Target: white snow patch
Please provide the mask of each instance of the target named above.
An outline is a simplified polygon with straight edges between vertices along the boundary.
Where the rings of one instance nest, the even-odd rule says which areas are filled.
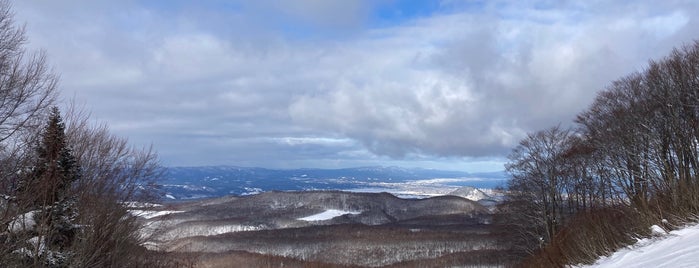
[[[695,225],[671,232],[660,239],[656,237],[639,240],[635,245],[622,249],[607,257],[603,257],[590,267],[622,267],[627,268],[640,267],[696,267],[699,263],[699,229],[699,225]]]
[[[131,201],[129,202],[123,202],[124,205],[129,208],[148,208],[157,207],[161,207],[164,205],[159,204],[143,202],[137,202]]]
[[[176,199],[173,195],[169,194],[166,194],[165,197],[169,199]]]
[[[262,193],[264,191],[260,188],[250,187],[245,187],[243,188],[247,191],[246,192],[241,194],[241,196],[254,195]]]
[[[253,231],[260,230],[261,228],[256,226],[236,225],[226,225],[222,226],[216,226],[210,227],[208,231],[201,234],[202,235],[216,235],[220,234],[236,232]]]
[[[26,241],[30,243],[29,244],[33,245],[36,250],[41,254],[44,252],[46,245],[44,236],[38,237],[40,236],[36,236]]]
[[[362,212],[354,211],[348,211],[332,209],[330,209],[323,212],[309,216],[301,218],[298,218],[298,220],[307,221],[320,221],[327,220],[344,215],[351,214],[359,214]]]
[[[135,216],[140,217],[147,219],[149,219],[160,216],[183,212],[185,211],[174,211],[162,210],[158,211],[152,210],[129,210],[130,213]]]
[[[491,197],[485,193],[485,192],[480,189],[474,187],[466,186],[457,189],[449,193],[450,195],[459,196],[468,199],[472,201],[477,201],[487,199],[491,199]]]
[[[32,230],[35,227],[36,223],[34,220],[34,215],[39,211],[35,210],[34,211],[30,211],[21,215],[14,217],[13,220],[8,223],[8,230],[13,233],[15,232]]]
[[[651,229],[651,233],[654,235],[663,235],[667,233],[663,228],[657,225],[652,225],[650,229]]]
[[[402,198],[419,199],[437,196],[451,195],[455,195],[476,201],[483,199],[491,199],[497,201],[502,200],[502,194],[490,189],[483,189],[474,187],[450,185],[455,183],[462,184],[466,182],[476,182],[486,180],[479,178],[436,178],[430,179],[400,182],[365,182],[359,183],[362,187],[350,189],[345,189],[342,191],[355,192],[367,192],[371,193],[378,192],[387,192]],[[471,191],[467,193],[459,194],[459,190],[470,189]]]
[[[217,226],[208,226],[203,229],[191,228],[190,232],[186,232],[184,237],[199,236],[210,236],[228,233],[238,232],[253,231],[261,230],[262,228],[257,226],[237,225],[221,225]]]
[[[43,255],[45,250],[45,238],[44,236],[38,237],[40,236],[37,236],[33,237],[28,240],[26,240],[28,244],[33,246],[34,249],[28,249],[24,247],[18,249],[13,251],[13,253],[18,254],[24,255],[31,258],[35,257],[35,251],[36,253],[37,251],[38,255]]]

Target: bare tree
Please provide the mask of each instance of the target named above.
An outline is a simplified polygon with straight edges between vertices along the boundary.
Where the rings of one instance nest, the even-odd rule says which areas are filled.
[[[24,27],[16,27],[10,5],[7,1],[0,1],[0,142],[5,141],[24,128],[30,127],[34,128],[41,124],[42,120],[36,120],[37,116],[46,112],[48,107],[53,106],[56,96],[56,86],[58,82],[58,78],[47,65],[45,54],[41,52],[28,52],[25,48],[26,39]]]
[[[161,179],[163,170],[154,151],[148,148],[140,149],[129,146],[127,140],[111,134],[105,124],[94,125],[89,118],[89,114],[73,105],[68,108],[66,133],[70,143],[81,167],[82,175],[75,185],[79,212],[78,220],[82,225],[92,226],[82,231],[72,250],[75,255],[72,261],[73,265],[83,267],[122,267],[141,266],[150,259],[148,253],[141,245],[149,237],[143,237],[140,232],[142,225],[139,219],[130,215],[127,209],[128,203],[136,201],[143,202],[150,202],[159,197],[157,181]]]
[[[15,193],[19,179],[26,172],[25,168],[31,164],[33,152],[32,147],[39,135],[40,126],[44,123],[50,107],[54,105],[56,96],[57,77],[48,66],[44,52],[31,52],[26,49],[26,37],[24,28],[16,25],[11,8],[11,4],[7,1],[0,1],[0,198],[0,226],[5,227],[13,220],[17,219],[18,208]],[[0,234],[0,262],[4,262],[5,258],[11,255],[9,251],[11,249],[6,242],[12,236],[1,229]]]
[[[542,233],[542,242],[549,242],[552,235],[558,238],[539,254],[550,259],[550,263],[565,264],[559,257],[573,255],[560,251],[564,248],[581,250],[586,253],[569,260],[578,263],[582,260],[627,244],[637,235],[643,235],[651,224],[664,224],[669,228],[672,224],[695,220],[699,212],[699,41],[673,51],[669,56],[657,61],[651,61],[645,70],[629,74],[614,81],[600,93],[589,108],[577,116],[575,135],[554,135],[556,128],[529,135],[512,153],[507,168],[511,175],[509,209],[518,221],[541,227],[537,229],[525,224],[518,224],[529,238]],[[559,222],[575,212],[584,212],[565,230],[556,234],[556,226],[551,221]],[[580,245],[582,239],[573,239],[575,231],[591,232],[586,236],[604,239],[604,243]],[[613,217],[629,219],[626,232],[609,222]]]
[[[512,214],[512,220],[518,222],[514,227],[519,231],[524,243],[524,250],[533,250],[535,246],[540,246],[551,240],[557,229],[562,223],[563,217],[567,212],[564,205],[564,188],[566,184],[566,177],[564,172],[563,155],[566,149],[566,143],[570,136],[570,131],[556,127],[531,134],[521,142],[508,157],[509,161],[505,168],[512,177],[508,184],[509,191],[508,196],[508,203],[512,206],[509,210]]]
[[[138,233],[142,223],[135,217],[130,215],[126,207],[127,201],[147,201],[157,197],[157,181],[162,173],[156,153],[149,148],[140,149],[129,146],[126,140],[112,135],[105,124],[92,124],[87,113],[70,107],[65,115],[65,143],[79,168],[70,183],[48,183],[39,179],[20,184],[21,179],[30,176],[40,169],[36,161],[42,155],[35,150],[46,132],[41,130],[56,99],[58,78],[47,65],[45,54],[41,52],[28,52],[25,48],[26,40],[24,28],[16,26],[9,2],[0,0],[0,266],[12,267],[28,265],[22,255],[33,257],[34,261],[29,265],[41,265],[41,258],[48,257],[40,253],[51,233],[41,232],[59,221],[41,215],[39,207],[60,208],[54,204],[48,204],[55,200],[55,190],[62,189],[59,200],[70,199],[75,210],[70,219],[79,227],[70,238],[70,242],[54,244],[60,248],[54,252],[67,252],[59,264],[82,267],[144,267],[151,261],[149,253],[140,245],[145,239]],[[55,133],[63,134],[63,128]]]
[[[597,156],[595,160],[600,175],[609,176],[616,188],[622,190],[630,205],[647,213],[662,213],[663,206],[677,209],[682,208],[688,209],[685,213],[699,213],[699,182],[697,178],[699,170],[699,100],[699,77],[699,42],[695,42],[692,46],[674,50],[670,56],[659,61],[652,61],[644,72],[630,74],[613,82],[608,89],[600,93],[590,108],[579,115],[576,121],[585,137]],[[662,206],[659,203],[669,203]]]

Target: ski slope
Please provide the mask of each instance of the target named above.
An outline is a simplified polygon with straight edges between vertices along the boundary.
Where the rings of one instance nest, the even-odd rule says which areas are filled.
[[[625,268],[642,267],[699,267],[699,225],[693,225],[679,230],[673,231],[660,237],[643,239],[633,245],[618,251],[610,256],[601,258],[593,265],[586,267],[621,267]]]

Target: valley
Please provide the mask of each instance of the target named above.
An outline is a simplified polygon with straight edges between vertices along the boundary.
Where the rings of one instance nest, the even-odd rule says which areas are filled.
[[[498,235],[493,224],[493,198],[473,187],[465,187],[459,191],[468,195],[486,197],[481,203],[460,196],[448,195],[416,199],[400,198],[388,193],[363,193],[339,191],[273,191],[244,196],[232,196],[172,202],[136,208],[145,224],[144,235],[149,237],[148,248],[184,258],[201,267],[226,267],[227,260],[235,259],[253,264],[268,263],[272,266],[294,263],[304,267],[314,263],[322,266],[345,266],[380,267],[393,265],[401,267],[441,267],[446,263],[496,266],[501,262]]]

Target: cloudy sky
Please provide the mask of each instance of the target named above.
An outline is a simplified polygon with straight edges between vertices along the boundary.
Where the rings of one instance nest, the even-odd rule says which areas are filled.
[[[699,1],[511,1],[409,0],[179,1],[175,0],[75,1],[26,0],[12,1],[17,20],[25,24],[32,49],[45,49],[52,65],[61,76],[61,88],[64,99],[74,98],[91,110],[94,119],[108,123],[115,134],[126,137],[136,146],[154,145],[166,166],[229,165],[287,168],[386,165],[428,167],[472,171],[501,170],[505,155],[528,132],[559,124],[567,125],[610,81],[643,68],[648,60],[663,57],[673,48],[699,39]]]

